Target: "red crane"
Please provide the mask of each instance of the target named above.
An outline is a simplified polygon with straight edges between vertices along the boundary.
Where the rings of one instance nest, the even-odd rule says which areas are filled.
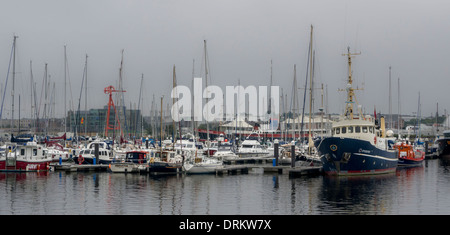
[[[115,92],[127,92],[124,90],[116,90],[113,86],[109,86],[103,89],[105,94],[109,94],[109,98],[108,107],[106,124],[105,131],[105,135],[107,138],[108,134],[108,130],[121,130],[121,137],[123,134],[123,132],[120,127],[120,121],[118,117],[117,118],[117,113],[112,97],[112,93]],[[117,125],[110,125],[110,112],[112,106],[114,110],[115,120],[117,121]]]

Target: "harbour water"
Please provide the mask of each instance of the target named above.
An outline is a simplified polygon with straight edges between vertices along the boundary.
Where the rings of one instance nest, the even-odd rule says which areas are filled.
[[[391,215],[414,214],[422,215],[437,214],[450,214],[450,164],[445,159],[432,159],[424,162],[422,167],[399,169],[392,174],[356,177],[336,177],[322,176],[291,178],[286,174],[265,173],[260,169],[252,169],[248,174],[224,175],[205,175],[151,176],[143,174],[114,174],[106,172],[67,172],[63,171],[32,173],[0,173],[0,214],[5,215],[123,215],[297,215],[334,215],[338,214]]]

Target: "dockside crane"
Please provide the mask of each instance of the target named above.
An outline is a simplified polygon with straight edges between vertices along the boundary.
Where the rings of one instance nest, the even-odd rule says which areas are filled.
[[[114,102],[112,96],[113,92],[127,92],[124,90],[116,90],[113,86],[109,86],[103,89],[105,94],[109,94],[108,108],[107,115],[105,130],[105,137],[109,136],[108,135],[108,130],[120,130],[121,132],[121,136],[123,136],[123,132],[121,128],[120,127],[120,121],[117,115],[116,106],[115,108]],[[110,123],[110,116],[111,106],[114,110],[114,116],[115,122],[112,126]],[[117,126],[116,124],[117,122]]]

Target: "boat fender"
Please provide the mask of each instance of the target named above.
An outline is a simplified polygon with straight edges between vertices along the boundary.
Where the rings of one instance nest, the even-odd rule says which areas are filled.
[[[378,143],[377,142],[377,138],[378,137],[374,136],[374,144]]]
[[[154,159],[155,158],[151,157],[149,162],[152,163],[154,163]]]

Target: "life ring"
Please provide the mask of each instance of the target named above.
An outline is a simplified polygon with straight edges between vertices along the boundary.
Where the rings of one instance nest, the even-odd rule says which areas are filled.
[[[78,161],[80,165],[84,162],[84,159],[81,154],[80,156],[79,154]]]
[[[337,146],[333,144],[334,145],[330,145],[330,149],[333,151],[337,151]]]

